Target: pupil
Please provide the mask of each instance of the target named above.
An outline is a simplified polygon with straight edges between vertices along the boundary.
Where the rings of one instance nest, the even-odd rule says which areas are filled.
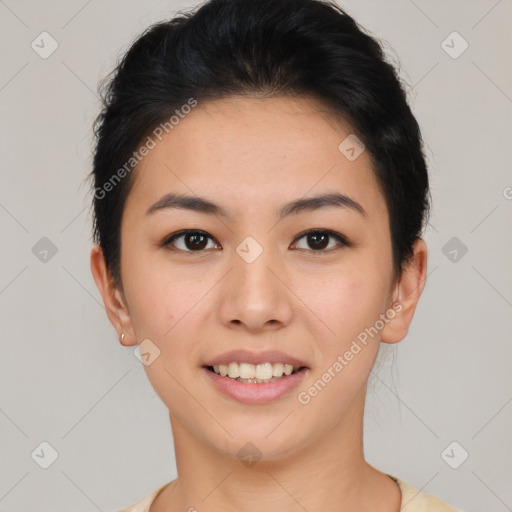
[[[316,233],[308,235],[308,240],[313,249],[319,250],[324,249],[327,245],[328,236],[325,234],[319,233]],[[200,234],[193,234],[186,237],[187,242],[186,246],[190,249],[203,249],[205,246],[206,237]]]
[[[207,238],[200,234],[192,234],[187,237],[186,236],[187,243],[190,239],[192,241],[192,245],[188,243],[186,244],[189,249],[200,249],[204,248],[205,244],[204,242]],[[201,239],[203,239],[202,242],[203,242],[201,245]]]
[[[313,249],[321,249],[325,248],[328,244],[326,242],[328,238],[329,237],[325,234],[313,234],[309,235],[309,241],[313,240]],[[320,246],[318,246],[319,242],[319,238],[323,240],[324,244],[320,240]]]

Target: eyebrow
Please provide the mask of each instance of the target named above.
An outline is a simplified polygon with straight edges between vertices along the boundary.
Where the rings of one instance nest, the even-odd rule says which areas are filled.
[[[348,196],[338,193],[326,193],[317,196],[299,199],[286,204],[276,213],[279,220],[291,215],[295,215],[300,213],[313,211],[327,207],[338,207],[352,210],[366,217],[367,214],[362,205]],[[197,196],[192,196],[175,193],[170,193],[165,195],[146,210],[146,215],[150,215],[158,211],[175,208],[188,210],[204,214],[221,216],[229,219],[234,218],[222,207],[207,199]]]

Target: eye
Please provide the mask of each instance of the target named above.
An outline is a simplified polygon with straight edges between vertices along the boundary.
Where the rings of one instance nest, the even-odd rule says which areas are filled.
[[[164,246],[170,250],[177,250],[185,252],[201,252],[210,247],[207,247],[208,243],[208,239],[213,241],[214,239],[206,232],[198,230],[182,230],[182,231],[172,234],[163,241],[161,245]],[[174,242],[180,240],[179,244]]]
[[[206,232],[199,230],[182,230],[171,235],[164,240],[161,245],[172,251],[181,251],[187,253],[202,252],[213,247],[208,247],[208,240],[216,242],[214,238]],[[295,247],[298,241],[304,238],[311,249],[307,247],[297,247],[302,250],[306,249],[310,252],[322,254],[331,252],[336,249],[336,244],[332,245],[328,241],[333,240],[342,246],[350,246],[348,239],[341,234],[331,230],[312,229],[305,232],[295,239]],[[214,244],[214,248],[218,248],[220,244]]]
[[[323,253],[327,252],[328,253],[333,251],[331,250],[336,250],[336,245],[329,247],[329,239],[333,239],[338,242],[338,245],[345,246],[350,246],[350,244],[346,237],[339,233],[329,230],[312,229],[300,235],[296,240],[306,239],[306,243],[312,248],[312,252]],[[304,247],[299,247],[299,249],[304,249]]]

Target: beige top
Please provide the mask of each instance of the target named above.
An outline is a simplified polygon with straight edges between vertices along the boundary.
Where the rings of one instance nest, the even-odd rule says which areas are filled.
[[[388,475],[399,485],[402,495],[401,507],[400,512],[462,512],[459,510],[451,507],[435,496],[422,493],[415,488],[405,483],[392,475]],[[161,490],[169,484],[165,484],[134,505],[117,512],[148,512],[151,505]]]

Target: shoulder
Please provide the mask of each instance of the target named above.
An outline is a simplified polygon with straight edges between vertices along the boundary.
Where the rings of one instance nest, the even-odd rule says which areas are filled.
[[[168,484],[167,483],[155,490],[138,502],[133,505],[118,511],[116,512],[149,512],[149,508],[156,498],[157,496]]]
[[[422,493],[416,488],[391,475],[388,475],[399,485],[402,495],[401,512],[463,512],[452,507],[437,497],[429,494]]]
[[[391,475],[387,475],[391,478],[399,485],[402,495],[401,508],[401,512],[463,512],[450,506],[437,497],[429,494],[422,493],[418,489]],[[116,512],[148,512],[151,505],[159,493],[167,484],[157,489],[138,502],[131,506]]]

